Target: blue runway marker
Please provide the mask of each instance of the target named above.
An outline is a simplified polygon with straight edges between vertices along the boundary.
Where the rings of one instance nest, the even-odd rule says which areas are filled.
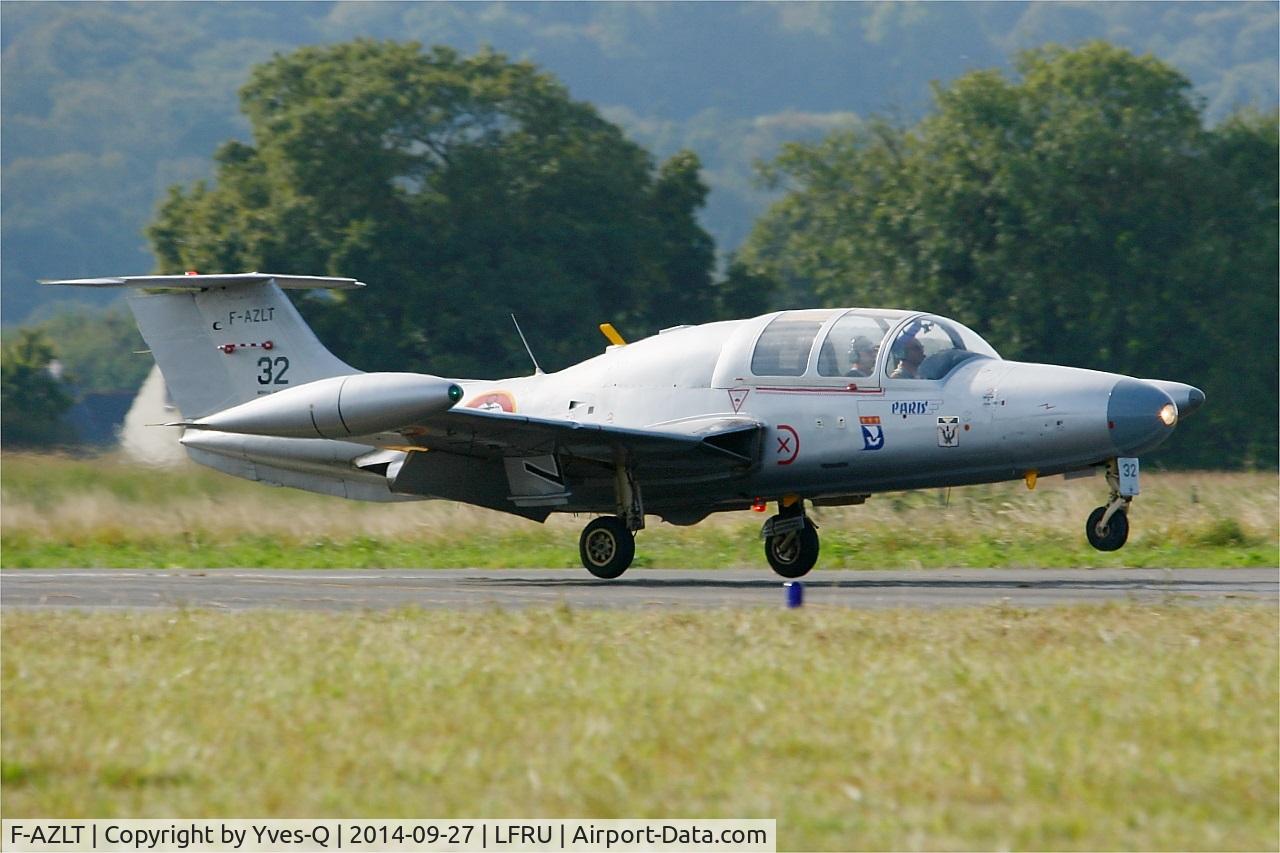
[[[792,609],[802,607],[804,602],[804,588],[802,583],[798,581],[790,581],[783,584],[786,590],[787,602],[787,606]]]

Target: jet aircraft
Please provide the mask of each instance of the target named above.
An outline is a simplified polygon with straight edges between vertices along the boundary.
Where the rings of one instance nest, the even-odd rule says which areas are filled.
[[[543,521],[554,511],[595,515],[580,534],[580,561],[596,578],[618,578],[633,561],[636,534],[651,515],[676,525],[693,525],[715,512],[778,507],[761,530],[767,562],[782,577],[803,577],[819,559],[819,531],[805,508],[861,504],[876,493],[1005,481],[1104,470],[1109,494],[1086,520],[1086,539],[1098,550],[1116,550],[1127,541],[1129,504],[1138,492],[1138,457],[1166,440],[1180,419],[1201,405],[1205,395],[1192,385],[1061,366],[1006,361],[980,336],[959,322],[924,312],[865,308],[779,311],[748,319],[678,327],[627,344],[607,323],[600,327],[611,342],[600,355],[560,371],[492,381],[407,373],[364,373],[346,364],[323,347],[281,288],[361,288],[355,279],[255,273],[50,280],[45,284],[134,288],[129,304],[182,416],[180,442],[194,461],[241,478],[360,500],[449,499]]]

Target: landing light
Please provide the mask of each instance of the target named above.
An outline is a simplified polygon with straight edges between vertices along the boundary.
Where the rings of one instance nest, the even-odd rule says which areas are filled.
[[[1172,403],[1168,403],[1163,406],[1158,413],[1158,417],[1164,425],[1171,427],[1177,423],[1178,417],[1177,407]]]

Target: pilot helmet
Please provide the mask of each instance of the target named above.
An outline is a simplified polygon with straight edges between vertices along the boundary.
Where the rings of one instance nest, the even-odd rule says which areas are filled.
[[[852,340],[849,347],[849,354],[856,360],[858,354],[864,352],[870,352],[874,354],[878,348],[878,344],[865,335],[857,335]]]
[[[909,344],[914,341],[919,343],[914,332],[904,332],[897,337],[891,348],[891,354],[893,358],[900,360],[904,358]]]

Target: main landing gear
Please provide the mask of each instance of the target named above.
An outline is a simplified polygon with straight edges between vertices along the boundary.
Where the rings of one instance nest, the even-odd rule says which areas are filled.
[[[793,503],[781,505],[779,514],[769,519],[762,529],[765,556],[773,570],[782,577],[793,579],[806,575],[815,565],[819,555],[820,543],[816,524],[803,512],[803,502],[796,498]],[[620,516],[601,516],[588,523],[580,536],[579,551],[582,564],[595,577],[607,580],[616,579],[624,573],[634,559],[635,551],[634,531],[643,527],[643,514],[633,516],[629,522]]]
[[[583,566],[596,578],[611,580],[620,577],[632,563],[635,553],[635,532],[644,528],[644,511],[640,491],[624,455],[615,458],[615,490],[617,515],[597,517],[587,524],[580,536],[579,553]],[[779,502],[779,513],[766,522],[762,530],[766,558],[773,570],[783,577],[791,579],[803,576],[813,568],[819,555],[820,545],[816,524],[805,514],[803,498],[789,494]]]
[[[816,524],[804,512],[802,499],[781,502],[779,513],[767,521],[762,530],[765,556],[773,570],[782,577],[793,579],[806,575],[815,565],[819,555],[820,543]],[[601,516],[588,523],[580,536],[579,551],[582,564],[595,577],[607,580],[616,579],[624,573],[634,559],[635,551],[634,531],[643,528],[643,515],[636,504],[636,512],[630,513],[630,519],[620,516]]]
[[[591,521],[582,532],[579,545],[580,557],[585,568],[594,576],[601,579],[616,579],[630,566],[635,554],[635,536],[623,520],[616,516],[602,516]]]
[[[814,567],[821,549],[816,524],[804,514],[803,499],[792,497],[780,502],[779,513],[767,521],[762,530],[765,555],[770,565],[777,574],[790,579],[802,577]]]
[[[607,580],[615,579],[623,574],[633,561],[635,553],[634,532],[644,528],[644,513],[641,495],[625,456],[620,453],[615,460],[615,489],[618,514],[614,516],[602,516],[591,521],[584,529],[580,537],[579,550],[582,564],[595,577]]]
[[[1091,546],[1100,551],[1116,551],[1126,543],[1129,530],[1127,511],[1136,491],[1137,461],[1111,459],[1108,464],[1106,478],[1111,491],[1108,503],[1093,510],[1089,516],[1086,525],[1086,536]],[[1133,486],[1122,489],[1120,465],[1133,464],[1132,476],[1134,480]]]

